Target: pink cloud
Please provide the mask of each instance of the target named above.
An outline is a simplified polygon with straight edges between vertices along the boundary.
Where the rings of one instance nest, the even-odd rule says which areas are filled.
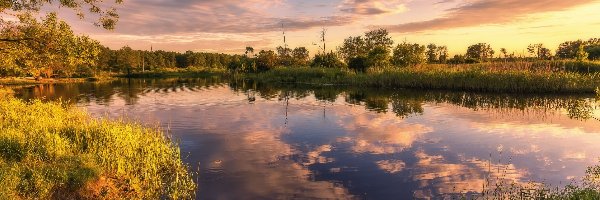
[[[511,0],[476,0],[448,10],[445,16],[426,21],[422,21],[400,24],[391,26],[387,26],[388,30],[399,33],[415,32],[429,30],[449,29],[451,28],[475,26],[485,24],[494,24],[511,22],[519,19],[529,14],[540,13],[552,11],[559,11],[594,2],[594,0],[571,0],[567,1],[561,0],[537,0],[533,1]]]

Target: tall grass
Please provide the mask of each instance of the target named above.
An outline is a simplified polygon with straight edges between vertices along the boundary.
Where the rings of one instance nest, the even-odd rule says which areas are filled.
[[[171,69],[165,69],[153,71],[142,72],[138,72],[130,74],[124,74],[120,77],[135,78],[167,78],[171,77],[188,78],[201,78],[214,76],[223,75],[227,74],[227,71],[223,69],[209,68],[199,68],[189,67],[191,68]]]
[[[195,196],[195,186],[185,164],[181,161],[179,148],[157,129],[146,128],[138,124],[92,118],[86,113],[59,102],[42,102],[38,100],[26,102],[10,97],[1,97],[0,102],[0,199],[189,199]]]
[[[278,68],[264,73],[247,75],[246,77],[267,82],[290,82],[299,83],[332,84],[400,88],[433,89],[463,90],[468,91],[526,93],[572,93],[579,92],[592,93],[600,84],[600,73],[596,73],[558,72],[533,72],[517,70],[496,71],[492,70],[472,69],[456,70],[437,67],[433,68],[407,68],[388,70],[376,73],[356,73],[341,69],[303,68]]]

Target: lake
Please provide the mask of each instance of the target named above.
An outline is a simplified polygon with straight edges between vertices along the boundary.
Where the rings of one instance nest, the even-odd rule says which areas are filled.
[[[198,172],[198,199],[303,199],[307,198],[342,199],[436,199],[478,194],[485,188],[500,182],[523,185],[543,183],[555,186],[564,185],[584,175],[587,167],[598,164],[600,156],[600,108],[593,95],[521,95],[394,89],[360,88],[340,86],[267,84],[244,80],[229,80],[215,77],[204,79],[122,79],[113,82],[42,85],[17,90],[17,96],[24,99],[67,100],[96,116],[137,121],[152,126],[159,125],[177,141],[191,170]]]

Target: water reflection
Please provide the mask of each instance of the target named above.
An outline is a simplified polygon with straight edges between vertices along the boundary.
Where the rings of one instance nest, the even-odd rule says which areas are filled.
[[[277,85],[246,81],[213,78],[209,79],[185,79],[119,80],[114,82],[40,86],[17,91],[22,98],[68,99],[98,116],[120,117],[124,115],[148,123],[160,123],[169,129],[179,141],[183,152],[187,152],[185,159],[194,169],[200,167],[199,186],[199,199],[282,199],[305,198],[345,199],[382,199],[446,197],[466,193],[476,194],[489,184],[499,180],[522,185],[532,181],[560,184],[583,174],[587,166],[597,164],[600,148],[594,141],[600,141],[599,109],[592,96],[478,94],[461,92],[399,90],[387,90],[333,86]]]

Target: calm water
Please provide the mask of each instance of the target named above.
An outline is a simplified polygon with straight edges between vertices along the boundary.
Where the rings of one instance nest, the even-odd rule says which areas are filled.
[[[490,180],[500,179],[521,184],[531,181],[562,185],[584,174],[586,167],[597,164],[600,157],[600,109],[592,96],[517,96],[494,94],[478,94],[458,92],[397,90],[383,90],[363,88],[346,88],[337,86],[267,85],[248,82],[229,82],[217,78],[200,79],[122,80],[109,83],[56,85],[39,86],[18,91],[20,97],[26,99],[36,98],[69,100],[99,117],[126,118],[168,128],[174,137],[178,139],[186,160],[193,169],[199,169],[199,199],[284,199],[307,198],[348,199],[386,199],[441,198],[463,193],[477,193]]]

